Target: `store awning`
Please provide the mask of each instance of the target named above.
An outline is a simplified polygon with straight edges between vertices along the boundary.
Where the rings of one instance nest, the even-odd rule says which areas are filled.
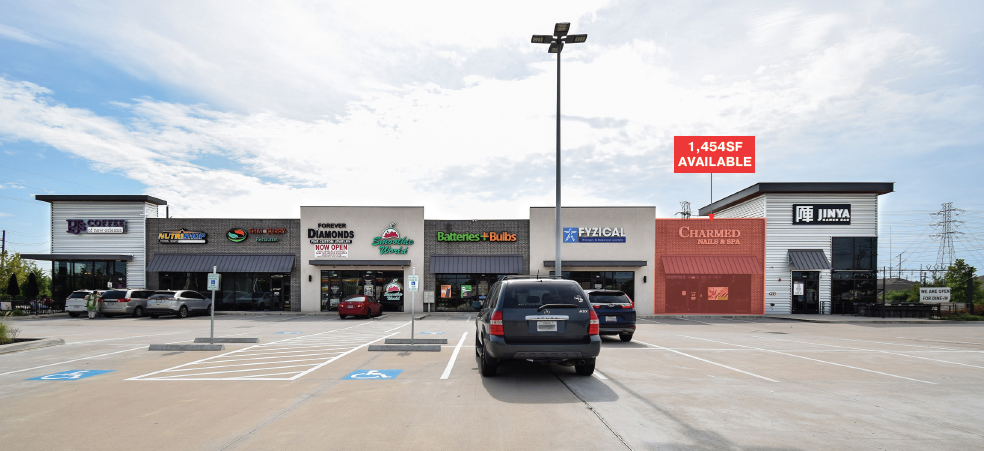
[[[233,272],[244,273],[248,272],[267,273],[290,273],[294,263],[294,255],[288,254],[156,254],[151,259],[146,270],[150,272],[213,272],[213,266],[217,267],[218,272]]]
[[[803,250],[797,249],[790,249],[788,252],[788,262],[792,264],[796,269],[805,270],[827,270],[831,269],[829,261],[826,257],[824,251],[820,249],[807,249]]]
[[[410,260],[310,260],[308,264],[316,266],[410,266]]]
[[[105,254],[21,254],[21,258],[33,260],[56,261],[133,261],[133,255]]]
[[[523,255],[430,255],[430,273],[435,274],[510,274],[515,275],[524,273],[523,268]]]
[[[621,261],[605,260],[589,261],[567,260],[562,260],[562,268],[577,267],[640,267],[647,266],[647,261]],[[555,261],[549,260],[543,262],[545,267],[555,267]]]
[[[763,274],[763,267],[756,256],[746,255],[663,255],[661,257],[665,274],[687,274],[702,275],[725,274]]]

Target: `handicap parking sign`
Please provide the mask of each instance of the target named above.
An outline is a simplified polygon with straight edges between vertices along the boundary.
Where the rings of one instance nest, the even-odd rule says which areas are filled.
[[[38,377],[30,378],[25,380],[67,381],[69,381],[82,379],[98,375],[116,371],[114,370],[70,370]]]
[[[358,370],[351,373],[341,380],[386,380],[395,379],[404,370],[400,369],[392,369],[390,370]]]

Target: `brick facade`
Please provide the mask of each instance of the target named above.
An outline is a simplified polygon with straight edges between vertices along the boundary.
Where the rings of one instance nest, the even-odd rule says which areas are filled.
[[[299,219],[235,219],[181,218],[147,218],[146,253],[149,261],[156,254],[171,253],[194,254],[294,254],[295,260],[290,275],[291,310],[300,311],[301,284],[300,265],[300,240],[303,238]],[[158,239],[160,232],[180,229],[207,232],[207,244],[161,244]],[[227,231],[236,228],[256,229],[277,228],[284,228],[288,233],[272,235],[252,234],[243,242],[235,243],[226,238]],[[147,289],[158,289],[159,281],[159,272],[147,272]],[[257,242],[256,238],[279,238],[278,242]]]

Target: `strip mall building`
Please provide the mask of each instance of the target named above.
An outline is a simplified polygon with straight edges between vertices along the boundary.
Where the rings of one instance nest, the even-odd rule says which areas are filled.
[[[159,218],[157,209],[167,202],[148,196],[97,196],[47,195],[36,198],[51,203],[52,254],[24,254],[24,258],[52,261],[54,298],[63,300],[71,291],[81,289],[132,288],[205,290],[206,274],[214,268],[223,275],[216,310],[279,310],[305,312],[333,311],[344,296],[359,294],[373,296],[392,309],[409,311],[413,301],[417,311],[472,312],[472,301],[484,299],[495,280],[510,274],[552,274],[555,267],[555,208],[531,207],[529,219],[489,220],[426,220],[424,207],[304,206],[298,219]],[[877,196],[892,191],[892,184],[758,184],[715,203],[716,218],[656,219],[654,207],[565,207],[562,211],[562,274],[587,289],[623,290],[635,301],[639,314],[705,314],[828,313],[850,302],[874,300],[874,272],[877,256]],[[785,223],[809,217],[822,225],[800,228],[784,233]],[[409,274],[420,275],[421,291],[412,294],[405,289]]]

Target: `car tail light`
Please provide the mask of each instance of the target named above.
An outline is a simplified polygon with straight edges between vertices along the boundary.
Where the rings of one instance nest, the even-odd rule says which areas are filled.
[[[594,307],[593,308],[597,309],[601,307],[601,305],[600,304],[596,304],[592,306]]]
[[[121,302],[128,302],[132,299],[128,298],[122,298],[117,301]]]
[[[104,302],[104,298],[100,297],[101,298],[98,298],[97,302]]]
[[[493,313],[490,322],[490,335],[499,336],[504,336],[504,331],[501,311],[497,311]]]
[[[629,303],[625,305],[621,306],[625,309],[630,309],[634,308],[634,302],[630,297],[629,299],[627,295],[626,297],[629,301]]]
[[[595,310],[590,310],[589,332],[588,330],[589,335],[599,335],[600,331],[599,332],[600,325],[598,315],[593,311]]]

